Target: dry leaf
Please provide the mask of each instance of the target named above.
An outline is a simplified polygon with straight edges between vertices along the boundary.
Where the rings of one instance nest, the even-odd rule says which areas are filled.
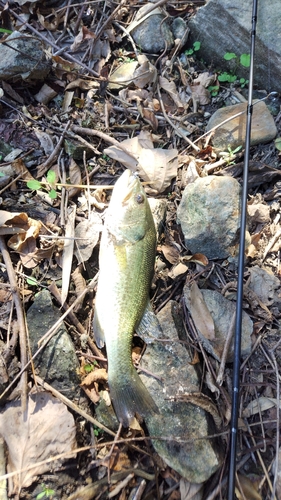
[[[192,317],[194,323],[197,329],[198,329],[202,336],[209,340],[215,340],[215,328],[213,319],[208,309],[198,285],[194,282],[191,286],[189,290],[190,292],[188,308]]]
[[[75,161],[71,157],[69,168],[69,172],[70,184],[74,184],[81,185],[82,183],[81,169],[80,168]],[[71,187],[67,187],[69,198],[71,198],[77,194],[80,190],[80,188]]]
[[[57,95],[57,92],[52,88],[46,84],[44,84],[41,88],[38,93],[34,95],[34,96],[37,101],[38,102],[46,105],[47,104]]]
[[[23,487],[27,487],[35,480],[37,475],[42,474],[54,466],[54,461],[50,464],[42,464],[40,462],[59,454],[70,452],[76,448],[75,432],[75,424],[74,419],[67,407],[49,393],[45,392],[37,392],[33,394],[28,397],[27,415],[23,415],[20,401],[14,401],[6,405],[4,410],[0,415],[0,432],[6,443],[8,450],[8,468],[9,472],[19,471],[34,465],[35,467],[13,477],[13,491],[9,492],[11,494],[18,494]]]
[[[198,101],[201,106],[206,105],[210,103],[211,99],[211,95],[209,91],[203,85],[199,84],[195,85],[191,85],[190,88],[191,88],[193,97],[195,97]]]
[[[76,257],[79,264],[86,261],[91,257],[93,249],[96,245],[98,241],[100,232],[102,229],[102,220],[100,216],[95,212],[91,212],[89,218],[84,221],[80,222],[77,226],[75,230],[75,239],[76,247],[74,253]]]
[[[206,88],[207,88],[211,85],[213,85],[216,81],[216,75],[212,74],[214,75],[210,74],[208,71],[200,74],[199,75],[193,82],[195,84],[199,84]]]
[[[204,254],[198,253],[195,254],[181,257],[181,262],[186,263],[191,262],[196,263],[203,266],[207,266],[209,262],[207,258]]]
[[[35,129],[34,127],[34,131],[37,138],[39,139],[40,143],[40,144],[46,155],[50,155],[53,151],[54,150],[54,146],[53,141],[51,137],[48,133],[44,132],[39,129]]]
[[[95,81],[87,80],[80,78],[77,79],[71,82],[66,86],[65,90],[71,90],[75,88],[79,88],[82,90],[94,90],[98,91],[100,87],[100,86],[99,82]]]
[[[144,54],[138,56],[138,62],[140,66],[135,69],[133,76],[133,83],[134,83],[136,87],[143,88],[148,84],[153,83],[156,81],[157,75],[157,71],[155,67],[150,62]]]
[[[187,108],[187,104],[182,102],[179,95],[177,89],[176,91],[176,86],[174,82],[172,81],[167,80],[165,77],[159,76],[159,83],[162,88],[169,94],[177,106],[179,111],[183,110]]]
[[[203,491],[203,483],[199,484],[195,483],[192,483],[187,480],[181,477],[180,482],[180,488],[181,500],[200,500],[202,499]]]
[[[170,185],[172,179],[176,177],[178,165],[178,152],[174,149],[165,150],[160,148],[153,149],[153,144],[151,139],[151,135],[147,132],[142,131],[137,137],[123,141],[122,144],[128,151],[128,156],[127,154],[116,146],[112,146],[104,150],[104,153],[111,157],[113,159],[117,160],[135,172],[138,167],[139,176],[140,175],[144,181],[149,181],[151,184],[152,190],[149,192],[160,193],[166,190]],[[138,158],[138,162],[134,158]],[[131,153],[133,157],[129,155]]]
[[[267,410],[275,406],[277,406],[277,398],[260,397],[256,399],[251,401],[248,405],[243,411],[242,415],[245,419],[253,415]],[[281,409],[281,402],[279,408]]]
[[[255,481],[251,481],[248,477],[238,473],[238,480],[236,483],[235,493],[238,499],[241,500],[247,499],[248,500],[262,500],[262,498],[258,491],[258,488],[261,478],[256,479]],[[240,487],[242,491],[242,495],[240,492]],[[237,487],[239,484],[239,488]]]
[[[172,264],[174,264],[178,263],[180,254],[180,251],[174,246],[166,244],[163,244],[159,249],[163,254],[166,260]]]
[[[130,61],[132,62],[127,62],[122,64],[110,75],[108,87],[110,89],[120,89],[125,86],[127,86],[134,81],[134,74],[139,64],[137,61]]]

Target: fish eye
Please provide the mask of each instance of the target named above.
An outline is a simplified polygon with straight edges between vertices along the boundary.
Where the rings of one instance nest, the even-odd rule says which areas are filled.
[[[138,194],[136,197],[136,200],[138,204],[142,204],[144,201],[144,196],[142,194]]]

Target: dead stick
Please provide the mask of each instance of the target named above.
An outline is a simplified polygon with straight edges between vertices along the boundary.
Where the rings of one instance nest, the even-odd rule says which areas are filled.
[[[73,125],[70,129],[79,134],[84,135],[96,136],[109,143],[117,147],[122,150],[128,155],[131,157],[138,163],[138,159],[137,158],[133,153],[129,152],[125,146],[109,135],[97,130],[93,129],[85,128]]]
[[[19,337],[21,357],[21,364],[22,370],[20,386],[21,388],[21,398],[22,412],[24,413],[26,409],[27,399],[27,373],[23,369],[27,363],[27,337],[25,324],[25,320],[19,289],[17,283],[16,275],[10,257],[4,238],[0,235],[0,249],[5,263],[13,297],[16,310],[20,336]]]
[[[45,173],[51,165],[58,155],[64,139],[65,134],[67,131],[70,125],[70,120],[69,120],[66,125],[58,142],[56,146],[51,154],[47,160],[40,165],[38,167],[38,172],[37,170],[38,177],[39,177]]]

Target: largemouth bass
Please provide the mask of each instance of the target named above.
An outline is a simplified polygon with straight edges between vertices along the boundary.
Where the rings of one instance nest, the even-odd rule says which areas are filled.
[[[134,367],[132,362],[131,349],[132,339],[134,332],[141,320],[149,301],[149,291],[154,268],[156,241],[156,231],[152,215],[145,192],[139,180],[130,170],[126,170],[116,182],[105,218],[103,231],[101,239],[99,259],[100,271],[96,296],[93,326],[94,333],[97,345],[101,347],[106,343],[108,363],[108,380],[111,398],[118,419],[125,427],[129,426],[136,413],[145,416],[158,411],[157,407]]]

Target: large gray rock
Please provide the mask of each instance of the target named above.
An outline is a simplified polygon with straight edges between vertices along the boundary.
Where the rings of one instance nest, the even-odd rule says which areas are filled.
[[[191,41],[197,40],[201,42],[201,48],[199,54],[206,62],[224,70],[228,67],[232,68],[231,60],[228,64],[223,58],[226,52],[232,52],[239,56],[244,53],[250,53],[250,35],[252,20],[252,2],[246,2],[242,0],[209,0],[206,5],[200,8],[189,24]],[[273,0],[259,2],[258,9],[258,19],[256,33],[256,43],[254,73],[254,81],[259,87],[268,91],[274,90],[281,93],[281,67],[280,63],[281,53],[281,27],[280,0]],[[248,77],[248,70],[238,67],[236,74],[243,77]]]
[[[29,36],[15,31],[6,38],[5,42],[1,44],[0,71],[0,79],[5,80],[13,79],[14,80],[18,80],[22,78],[24,80],[41,80],[45,78],[49,72],[51,67],[51,59],[46,56],[42,42],[34,36]]]
[[[222,177],[214,176],[207,176],[209,177],[199,178],[192,183],[186,186],[177,213],[178,222],[180,223],[185,239],[186,246],[193,253],[203,253],[210,259],[223,259],[230,256],[236,257],[237,253],[238,241],[237,236],[240,223],[240,185],[235,179],[229,176]]]
[[[36,373],[47,382],[70,399],[80,394],[80,380],[78,375],[79,363],[75,352],[75,348],[63,322],[62,322],[55,334],[34,361],[34,365]],[[27,313],[27,321],[32,355],[38,350],[38,342],[41,338],[53,325],[61,316],[60,311],[53,306],[51,296],[49,290],[43,290],[35,295],[35,299],[33,304],[29,309]]]
[[[229,121],[228,121],[216,129],[212,138],[213,145],[217,151],[227,151],[229,146],[233,150],[239,146],[245,146],[247,115],[246,111],[247,107],[247,103],[242,103],[235,105],[227,106],[219,109],[213,114],[208,123],[207,130],[210,130],[225,121],[243,111],[245,113]],[[264,102],[257,102],[253,107],[251,131],[251,146],[272,141],[277,136],[277,130],[273,118]]]
[[[207,480],[220,466],[222,456],[214,441],[207,438],[209,434],[214,432],[212,422],[203,409],[184,400],[184,393],[198,392],[200,388],[200,379],[195,366],[191,364],[192,359],[185,345],[180,342],[179,338],[186,338],[183,327],[178,303],[171,301],[156,315],[162,328],[161,340],[154,339],[152,343],[148,344],[140,365],[157,377],[141,374],[142,379],[159,408],[159,415],[153,415],[145,419],[152,443],[156,451],[168,465],[174,469],[190,482],[201,483]]]

